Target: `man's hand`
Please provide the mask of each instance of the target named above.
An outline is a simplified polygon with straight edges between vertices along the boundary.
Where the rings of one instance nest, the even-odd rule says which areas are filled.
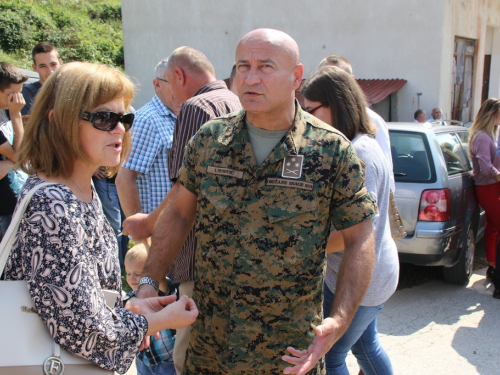
[[[334,318],[325,318],[320,325],[315,328],[315,332],[316,336],[311,345],[305,350],[298,350],[292,347],[287,347],[287,349],[291,354],[291,356],[285,355],[281,359],[295,366],[285,368],[283,372],[286,374],[294,374],[303,375],[315,367],[317,363],[330,349],[336,341],[340,338],[338,334],[337,324]]]
[[[106,167],[98,167],[93,174],[93,177],[95,177],[99,180],[103,180],[102,179],[108,176],[107,175]]]
[[[25,101],[23,95],[20,93],[14,92],[16,93],[11,93],[8,97],[8,107],[9,113],[11,116],[16,115],[14,116],[20,115],[21,108],[22,109],[25,105]]]
[[[148,215],[143,213],[138,213],[129,217],[123,222],[122,227],[122,234],[131,236],[134,241],[138,241],[145,240],[151,236],[154,228],[152,229],[148,219]]]
[[[146,284],[142,284],[138,290],[136,296],[136,297],[141,299],[153,297],[157,297],[158,295],[157,291],[156,290],[152,285]]]

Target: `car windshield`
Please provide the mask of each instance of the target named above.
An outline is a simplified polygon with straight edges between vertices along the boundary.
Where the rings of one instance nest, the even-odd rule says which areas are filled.
[[[403,131],[390,131],[391,152],[392,154],[394,175],[397,182],[428,182],[435,179],[432,159],[429,155],[429,149],[424,134],[420,133],[407,132]]]

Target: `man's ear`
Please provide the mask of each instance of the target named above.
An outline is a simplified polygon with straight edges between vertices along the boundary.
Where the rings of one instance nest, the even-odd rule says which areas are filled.
[[[35,71],[36,71],[36,64],[32,64],[32,70]]]
[[[186,80],[186,78],[185,74],[181,68],[180,67],[176,67],[174,70],[175,79],[177,80],[180,85],[184,85]]]
[[[160,87],[160,82],[156,77],[154,80],[153,78],[153,83],[155,90],[155,91],[159,89]]]
[[[302,80],[304,69],[303,64],[301,64],[299,63],[294,69],[294,82],[293,86],[294,90],[297,90],[300,86],[302,82]]]

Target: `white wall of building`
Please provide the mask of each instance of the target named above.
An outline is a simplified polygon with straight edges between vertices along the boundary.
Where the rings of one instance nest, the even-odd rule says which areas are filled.
[[[179,0],[122,0],[123,25],[126,72],[141,84],[134,104],[136,108],[146,103],[154,93],[151,81],[154,77],[154,67],[158,61],[167,56],[176,48],[183,45],[189,45],[204,52],[213,64],[218,78],[228,78],[234,59],[234,52],[239,39],[250,30],[261,27],[277,28],[290,34],[299,44],[306,77],[315,69],[322,58],[331,54],[342,55],[351,60],[356,78],[401,78],[409,81],[397,94],[397,115],[399,121],[411,121],[417,106],[417,93],[421,91],[420,106],[429,113],[434,106],[441,106],[446,118],[451,109],[451,76],[454,35],[472,38],[485,38],[487,24],[500,25],[500,0],[472,0],[335,0],[317,0],[313,2],[294,0],[254,0],[250,2],[237,2],[233,0]],[[495,60],[500,58],[500,45],[497,45]],[[485,20],[478,22],[476,16],[480,11]],[[500,77],[492,84],[500,87]],[[487,13],[493,11],[499,13],[493,17]],[[475,91],[479,84],[476,79]]]

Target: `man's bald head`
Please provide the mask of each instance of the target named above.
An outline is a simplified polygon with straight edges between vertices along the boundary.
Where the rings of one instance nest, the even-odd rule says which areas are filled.
[[[174,50],[168,59],[168,69],[170,70],[179,67],[193,75],[208,75],[215,76],[215,72],[213,66],[206,56],[201,52],[191,47],[183,46]]]
[[[299,47],[293,38],[287,34],[279,30],[262,28],[251,31],[243,36],[239,43],[238,42],[237,51],[242,45],[249,44],[268,44],[284,50],[288,53],[291,59],[290,61],[295,65],[300,63]]]
[[[172,91],[175,97],[182,103],[190,98],[200,89],[207,84],[216,80],[213,66],[206,56],[201,52],[191,47],[184,46],[175,49],[169,57],[166,74],[167,81],[172,87]]]
[[[336,55],[330,55],[322,60],[320,63],[320,67],[329,66],[334,66],[338,67],[346,72],[352,76],[353,74],[352,67],[349,61],[344,57]]]

